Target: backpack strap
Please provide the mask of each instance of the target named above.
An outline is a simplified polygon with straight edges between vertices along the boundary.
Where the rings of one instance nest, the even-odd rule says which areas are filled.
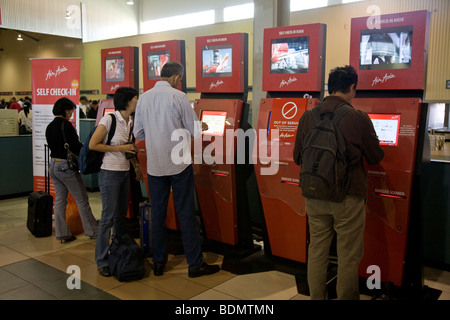
[[[110,115],[112,119],[112,121],[110,129],[108,135],[107,143],[105,144],[110,144],[113,137],[115,133],[116,127],[116,118],[114,114],[112,113],[110,113]]]
[[[332,119],[335,124],[337,124],[346,113],[353,109],[352,107],[345,103],[336,108],[335,110],[333,119]]]

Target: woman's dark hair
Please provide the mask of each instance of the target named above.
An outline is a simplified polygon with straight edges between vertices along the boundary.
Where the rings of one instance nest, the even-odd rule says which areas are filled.
[[[23,104],[23,109],[26,117],[28,118],[28,115],[30,111],[31,105],[32,104],[28,101],[25,101]]]
[[[358,80],[358,76],[356,71],[351,65],[347,65],[343,67],[339,67],[332,69],[329,75],[328,82],[328,92],[331,94],[338,92],[347,93],[349,90],[351,85],[355,84],[356,87]]]
[[[54,105],[52,111],[55,116],[63,116],[63,118],[66,114],[66,110],[71,110],[76,109],[76,106],[74,102],[68,98],[64,97],[59,99],[58,99]]]
[[[182,65],[177,62],[173,61],[170,61],[166,63],[161,70],[161,77],[164,77],[169,78],[174,75],[183,75],[184,69]]]
[[[113,101],[114,101],[115,110],[119,111],[122,110],[126,110],[129,101],[130,101],[136,96],[138,96],[138,91],[135,89],[131,87],[120,87],[115,92]]]

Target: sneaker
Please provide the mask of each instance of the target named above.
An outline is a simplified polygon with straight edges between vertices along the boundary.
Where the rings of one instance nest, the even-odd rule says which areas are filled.
[[[190,269],[189,268],[188,275],[188,276],[192,278],[199,277],[205,275],[210,275],[216,273],[220,270],[220,266],[216,265],[208,265],[207,263],[203,262],[203,264],[198,267]]]
[[[154,275],[157,276],[162,276],[164,271],[165,265],[166,264],[163,264],[155,263],[154,268]]]

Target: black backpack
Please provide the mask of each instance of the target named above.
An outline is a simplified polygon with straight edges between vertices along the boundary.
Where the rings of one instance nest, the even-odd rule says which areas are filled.
[[[342,202],[346,196],[349,184],[348,172],[347,155],[345,141],[337,125],[339,121],[348,111],[353,109],[347,105],[338,106],[335,112],[322,112],[319,105],[311,110],[315,122],[314,126],[305,138],[304,146],[301,156],[300,186],[302,190],[302,194],[305,198],[326,200],[336,202]]]
[[[109,249],[108,262],[111,274],[115,276],[120,281],[129,281],[142,279],[145,275],[146,271],[145,268],[145,263],[143,251],[133,238],[132,238],[127,234],[119,236],[114,236]]]
[[[97,127],[92,129],[90,133],[86,139],[84,144],[80,151],[79,157],[78,162],[79,160],[79,169],[82,174],[89,174],[99,172],[103,161],[104,153],[102,152],[91,150],[89,148],[89,143],[91,138]],[[110,116],[112,117],[112,123],[108,135],[107,144],[109,145],[115,133],[116,125],[116,117],[111,112]]]

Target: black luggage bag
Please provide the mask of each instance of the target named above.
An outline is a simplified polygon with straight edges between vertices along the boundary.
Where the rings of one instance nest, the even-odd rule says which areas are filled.
[[[47,146],[45,144],[45,191],[35,191],[30,194],[28,198],[28,206],[27,227],[32,234],[37,237],[46,237],[52,235],[52,219],[53,201],[53,197],[49,193],[50,188],[49,183],[49,179],[47,169],[49,156]]]
[[[140,231],[140,246],[145,256],[145,257],[149,257],[153,256],[153,252],[151,234],[151,203],[148,201],[144,201],[140,203],[139,207],[140,215],[139,213]]]

